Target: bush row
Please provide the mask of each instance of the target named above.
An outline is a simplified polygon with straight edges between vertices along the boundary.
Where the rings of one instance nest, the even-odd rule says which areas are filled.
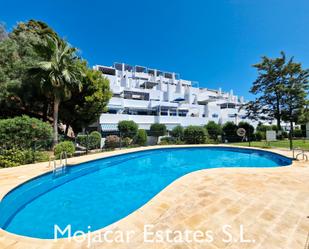
[[[41,121],[35,118],[31,118],[27,116],[22,116],[13,118],[5,119],[0,119],[0,144],[2,148],[8,149],[15,148],[24,149],[28,149],[33,148],[34,145],[38,146],[38,145],[42,146],[46,148],[50,147],[52,139],[52,129],[50,124]]]
[[[105,142],[105,147],[109,149],[113,149],[119,147],[127,147],[133,145],[143,146],[146,145],[147,139],[147,135],[146,131],[142,129],[138,129],[135,135],[136,136],[133,136],[121,138],[119,136],[115,135],[110,135],[106,137]]]
[[[47,152],[37,151],[29,150],[31,149],[23,150],[14,148],[12,149],[6,149],[1,151],[0,156],[0,168],[14,167],[17,166],[30,163],[47,161],[49,160],[49,156]]]

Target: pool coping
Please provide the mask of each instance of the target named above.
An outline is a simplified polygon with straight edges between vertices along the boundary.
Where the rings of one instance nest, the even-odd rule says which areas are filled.
[[[95,154],[71,158],[68,159],[68,166],[75,166],[82,163],[98,160],[119,155],[127,154],[142,151],[161,149],[172,148],[209,147],[225,147],[245,149],[270,152],[292,159],[291,156],[291,151],[272,149],[268,149],[243,146],[234,146],[223,144],[212,145],[208,144],[202,144],[200,145],[180,145],[152,146],[132,148],[99,153]],[[9,174],[13,172],[18,175],[20,170],[28,169],[27,176],[19,177],[15,180],[12,176],[5,179],[6,183],[12,181],[6,189],[0,189],[0,199],[2,200],[5,195],[20,185],[41,175],[46,174],[52,171],[51,167],[44,167],[48,162],[32,164],[10,168],[0,169],[0,173],[5,172]],[[94,233],[98,231],[105,230],[111,227],[115,227],[119,223],[127,219],[137,213],[141,213],[145,207],[164,191],[167,188],[171,188],[174,183],[182,180],[183,178],[200,171],[216,171],[227,168],[218,168],[214,169],[204,169],[190,173],[179,178],[167,186],[141,207],[125,217],[107,226],[92,232]],[[35,238],[14,234],[1,229],[0,230],[0,238],[1,235],[9,237],[18,241],[27,241],[27,243],[36,243],[55,242],[51,239],[43,239]],[[291,165],[283,167],[291,168],[295,166],[300,167],[306,166],[300,162],[294,160]],[[275,167],[271,168],[266,168],[271,171],[282,167]],[[58,240],[62,242],[66,242],[66,238]],[[251,168],[254,169],[267,169],[262,167],[260,168]],[[234,170],[240,169],[237,166]],[[4,184],[1,182],[0,187]]]

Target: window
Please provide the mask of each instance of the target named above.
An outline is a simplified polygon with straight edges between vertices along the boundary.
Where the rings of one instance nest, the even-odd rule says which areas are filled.
[[[217,114],[212,114],[213,119],[214,118],[218,118],[220,116]]]
[[[100,65],[99,70],[100,71],[104,74],[107,75],[115,75],[116,73],[115,69],[113,68],[105,67],[101,67]]]
[[[220,108],[221,106],[221,109],[225,109],[229,106],[226,104],[221,104]]]
[[[187,116],[188,111],[180,110],[178,112],[178,116],[183,116],[183,117]]]
[[[124,91],[124,98],[127,99],[143,100],[149,100],[149,93],[131,92],[133,91]]]
[[[164,72],[164,77],[170,79],[174,78],[173,77],[173,74],[171,73],[166,72],[165,74]]]
[[[232,103],[223,103],[225,104],[221,104],[220,108],[221,106],[221,109],[228,109],[226,108],[231,109],[235,109],[236,107],[236,105]]]
[[[177,110],[175,108],[171,108],[169,111],[169,115],[172,116],[177,116]]]

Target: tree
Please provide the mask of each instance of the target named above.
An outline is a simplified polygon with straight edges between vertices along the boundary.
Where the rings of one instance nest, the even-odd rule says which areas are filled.
[[[106,111],[107,104],[112,95],[110,90],[109,83],[108,79],[102,75],[100,71],[93,70],[88,68],[86,62],[80,62],[81,66],[84,76],[81,81],[83,87],[80,92],[79,89],[73,89],[72,98],[62,102],[62,106],[59,115],[60,120],[65,123],[67,128],[70,126],[76,132],[80,131],[84,128],[98,120],[100,114]],[[64,133],[67,134],[67,131]]]
[[[209,121],[205,126],[206,130],[207,130],[209,135],[211,139],[217,140],[219,135],[222,135],[222,129],[221,125],[216,123],[213,121]]]
[[[70,99],[72,95],[72,91],[76,89],[80,90],[82,89],[81,78],[82,74],[80,68],[77,63],[76,48],[69,46],[67,42],[49,35],[45,36],[47,43],[44,48],[49,55],[48,60],[41,61],[35,66],[28,71],[40,80],[40,86],[45,95],[53,100],[53,130],[54,136],[53,141],[53,145],[58,144],[58,121],[59,107],[62,100]]]
[[[136,134],[138,129],[138,125],[133,121],[129,120],[123,120],[118,122],[118,129],[120,133],[121,137],[127,137],[131,138],[135,137]]]
[[[173,128],[171,132],[171,136],[178,140],[178,141],[182,141],[183,140],[184,130],[182,126],[181,125],[177,125],[177,126]]]
[[[151,125],[150,129],[151,135],[156,137],[157,139],[157,143],[158,141],[158,137],[160,136],[162,136],[166,135],[167,130],[165,124],[163,124],[155,123]]]
[[[41,48],[46,46],[46,39],[44,39],[42,35],[49,34],[56,36],[55,32],[44,23],[39,21],[30,20],[29,22],[25,23],[21,22],[8,35],[7,39],[0,41],[0,86],[1,90],[0,99],[0,115],[3,117],[10,117],[25,114],[35,117],[40,118],[46,114],[44,120],[47,120],[48,100],[42,93],[35,80],[31,79],[27,74],[28,70],[42,60],[47,60],[49,55],[43,50]]]
[[[282,114],[283,120],[290,124],[290,131],[289,135],[290,143],[290,149],[293,149],[293,139],[294,123],[301,121],[301,118],[306,115],[306,108],[305,108],[308,103],[307,97],[309,86],[308,84],[309,80],[309,70],[303,70],[300,63],[294,63],[292,57],[285,68],[285,75],[284,94],[282,97]]]
[[[281,51],[281,57],[273,59],[263,56],[261,62],[252,66],[258,70],[258,77],[249,91],[255,95],[259,95],[255,100],[249,101],[246,105],[247,116],[252,119],[257,120],[268,120],[277,119],[277,125],[279,131],[281,128],[282,113],[281,108],[283,99],[284,77],[284,69],[286,65],[286,58],[285,54]]]
[[[309,101],[307,101],[306,105],[303,111],[303,112],[299,118],[299,123],[303,124],[304,125],[309,122]]]
[[[52,56],[53,50],[51,49],[50,42],[46,37],[51,37],[59,41],[63,40],[44,22],[31,20],[25,23],[21,22],[13,29],[6,39],[0,42],[0,117],[8,117],[19,116],[24,114],[41,119],[52,122],[53,108],[53,95],[42,86],[42,78],[46,77],[46,73],[34,73],[32,69],[38,67],[39,62],[45,61],[49,61]],[[74,131],[80,131],[85,127],[97,120],[100,114],[106,110],[106,106],[111,96],[108,79],[102,76],[101,72],[89,68],[86,62],[76,58],[76,66],[79,67],[83,75],[80,80],[81,84],[83,85],[82,89],[77,88],[71,89],[71,98],[62,99],[59,111],[59,121],[65,124],[67,128],[72,127]]]
[[[0,23],[0,42],[5,39],[7,38],[7,33],[5,27],[3,23]]]
[[[206,142],[207,136],[207,132],[203,127],[197,126],[192,126],[192,125],[185,128],[184,133],[184,141],[188,144],[202,144]]]

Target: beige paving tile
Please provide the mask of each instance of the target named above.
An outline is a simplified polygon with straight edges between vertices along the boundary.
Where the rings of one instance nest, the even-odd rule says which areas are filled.
[[[222,168],[196,171],[178,179],[161,192],[145,205],[125,218],[100,231],[108,229],[124,231],[135,230],[131,243],[94,243],[89,247],[93,249],[140,249],[144,248],[155,249],[220,249],[224,248],[233,249],[303,249],[309,230],[309,180],[309,163],[295,161],[292,166],[273,168]],[[145,224],[153,224],[152,231],[171,229],[176,230],[197,229],[202,231],[213,230],[216,238],[212,243],[145,243],[143,239],[143,229]],[[65,239],[61,240],[56,243],[50,240],[40,240],[19,236],[0,230],[0,249],[56,249],[60,248],[67,249],[81,249],[88,248],[86,243],[69,242]],[[0,198],[13,188],[27,180],[51,170],[46,162],[33,165],[29,165],[0,170]],[[109,152],[69,159],[70,165],[112,155],[148,149],[148,147]],[[231,233],[236,241],[228,243],[221,241],[226,235],[222,233],[222,226],[226,224],[231,225],[232,229]],[[246,238],[254,238],[256,243],[240,243],[239,225],[244,225]],[[272,150],[287,156],[291,156],[291,152],[283,150]],[[163,148],[156,146],[150,148]]]

